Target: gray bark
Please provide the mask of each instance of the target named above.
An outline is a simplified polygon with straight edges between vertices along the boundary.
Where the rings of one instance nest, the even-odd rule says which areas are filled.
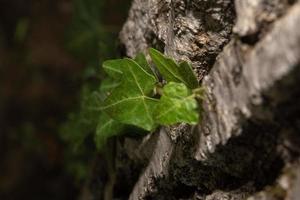
[[[127,20],[120,34],[120,38],[128,56],[133,56],[140,51],[146,52],[148,47],[155,47],[178,60],[184,59],[192,62],[195,71],[206,92],[206,97],[203,103],[202,121],[194,127],[183,124],[171,127],[163,127],[157,132],[140,139],[125,138],[117,144],[117,175],[115,189],[115,198],[126,199],[202,199],[208,200],[219,199],[271,199],[300,199],[300,168],[299,164],[300,146],[300,90],[298,86],[300,82],[300,2],[284,0],[184,0],[134,0]],[[91,190],[91,194],[96,194],[96,190]],[[123,194],[120,188],[124,189]]]

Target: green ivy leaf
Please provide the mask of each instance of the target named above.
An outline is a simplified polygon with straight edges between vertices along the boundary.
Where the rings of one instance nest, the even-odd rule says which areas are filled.
[[[156,119],[159,124],[166,125],[177,124],[175,123],[183,122],[191,124],[196,124],[199,118],[197,109],[198,105],[197,102],[189,89],[182,83],[169,82],[163,89],[163,94],[156,109]]]
[[[155,49],[151,48],[150,47],[149,52],[151,57],[158,70],[165,79],[169,82],[173,81],[174,82],[184,82],[181,77],[178,71],[178,67],[176,63],[173,60],[173,59],[168,58],[162,54],[162,53]]]
[[[113,89],[117,87],[121,82],[120,80],[116,80],[111,78],[107,78],[101,81],[100,89],[100,93],[105,97],[104,99],[101,100],[104,100],[108,95],[109,97],[109,95]]]
[[[104,62],[103,62],[102,66],[104,70],[107,74],[107,75],[115,80],[120,80],[122,77],[122,67],[124,66],[123,63],[123,59],[114,59],[112,60],[108,60]]]
[[[193,71],[191,66],[188,62],[184,61],[183,61],[179,63],[179,72],[183,78],[184,78],[187,83],[187,87],[188,86],[193,89],[198,87],[198,81]]]
[[[145,71],[154,76],[157,78],[156,75],[151,68],[144,54],[142,53],[138,53],[135,58],[134,61],[135,59],[136,63],[138,63]]]
[[[121,84],[113,90],[111,94],[106,99],[102,108],[106,113],[114,119],[121,122],[121,123],[134,125],[142,128],[149,131],[155,129],[155,123],[153,119],[153,111],[158,100],[149,97],[152,93],[156,83],[155,77],[148,73],[140,66],[134,61],[130,59],[126,58],[121,61],[121,69],[123,74]]]
[[[101,93],[104,94],[105,98],[109,95],[111,91],[115,88],[121,83],[122,73],[123,60],[121,59],[116,59],[112,60],[108,60],[104,62],[103,62],[102,66],[105,72],[106,72],[108,76],[109,77],[101,81],[100,90]]]
[[[124,128],[124,125],[113,119],[105,113],[102,113],[100,116],[98,125],[97,125],[94,139],[96,144],[97,149],[100,150],[106,143],[108,138],[115,136],[120,134]]]
[[[195,79],[197,82],[197,80],[191,68],[187,63],[187,62],[183,63],[179,66],[173,59],[167,57],[157,50],[150,47],[149,52],[151,57],[154,63],[161,74],[166,80],[168,82],[172,82],[183,83],[192,89],[197,87],[198,83],[195,82]]]

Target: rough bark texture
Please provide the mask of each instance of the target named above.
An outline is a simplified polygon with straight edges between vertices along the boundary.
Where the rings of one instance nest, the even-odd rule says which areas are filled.
[[[146,52],[148,47],[155,47],[178,60],[183,59],[191,61],[201,83],[206,90],[206,97],[203,103],[202,121],[198,126],[192,127],[183,124],[166,128],[140,139],[125,138],[117,144],[117,170],[115,190],[115,199],[199,199],[203,200],[224,199],[274,200],[281,199],[300,199],[300,167],[299,163],[300,147],[300,90],[299,86],[300,80],[300,1],[286,0],[134,0],[127,20],[120,34],[120,38],[128,56],[133,56],[140,51]],[[95,194],[102,188],[91,189],[92,198],[101,198]]]

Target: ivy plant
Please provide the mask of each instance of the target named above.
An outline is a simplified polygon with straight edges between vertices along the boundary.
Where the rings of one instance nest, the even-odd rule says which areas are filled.
[[[152,66],[148,63],[144,54],[140,53],[133,59],[128,58],[109,60],[103,62],[102,66],[108,77],[101,82],[100,88],[92,93],[91,98],[93,100],[86,104],[86,108],[94,119],[89,120],[95,120],[95,112],[96,114],[97,124],[94,138],[97,147],[101,150],[108,138],[122,134],[128,126],[135,126],[150,132],[155,130],[159,125],[170,125],[180,123],[196,124],[199,120],[199,101],[202,91],[199,87],[197,79],[189,63],[185,61],[178,63],[157,50],[150,48],[149,53],[154,65]]]

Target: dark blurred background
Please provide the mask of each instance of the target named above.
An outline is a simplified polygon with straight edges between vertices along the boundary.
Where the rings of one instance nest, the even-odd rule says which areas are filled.
[[[125,21],[130,4],[130,0],[0,0],[0,196],[0,200],[17,199],[76,199],[80,193],[88,172],[90,157],[83,153],[79,156],[71,153],[68,146],[61,136],[61,128],[68,119],[68,115],[78,109],[84,84],[97,84],[101,77],[100,64],[103,60],[119,56],[120,50],[117,37],[122,25]]]

